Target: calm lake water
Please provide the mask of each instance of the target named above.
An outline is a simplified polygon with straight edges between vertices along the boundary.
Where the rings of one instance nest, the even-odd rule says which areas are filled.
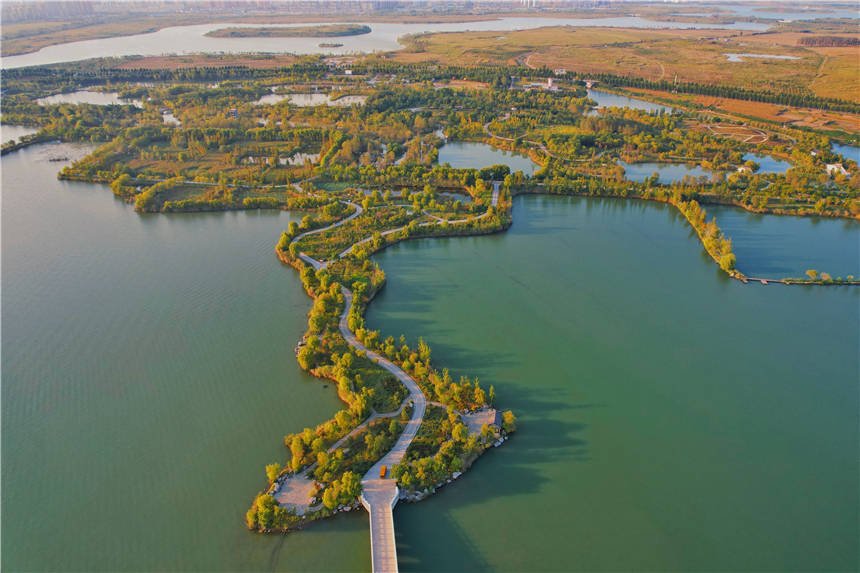
[[[811,20],[829,18],[860,18],[856,7],[825,6],[817,10],[798,10],[799,5],[795,4],[784,10],[762,10],[758,7],[754,5],[732,4],[728,3],[721,6],[741,16],[780,20]],[[811,7],[815,8],[814,3]]]
[[[41,105],[64,104],[62,103],[75,104],[79,104],[83,103],[97,105],[134,105],[137,107],[142,107],[142,102],[135,100],[128,100],[119,98],[118,94],[114,92],[100,92],[88,90],[81,90],[73,92],[58,94],[38,99],[35,101]]]
[[[753,161],[759,164],[760,167],[757,173],[776,173],[785,174],[793,165],[788,161],[765,154],[761,154],[749,152],[743,155],[743,161]]]
[[[0,64],[4,69],[81,60],[98,57],[200,53],[287,53],[306,54],[315,53],[338,54],[397,50],[402,47],[397,39],[405,35],[434,32],[479,31],[502,31],[528,29],[551,26],[609,27],[689,29],[711,28],[715,25],[676,22],[660,22],[632,16],[607,18],[501,18],[494,20],[463,22],[406,24],[400,23],[366,23],[372,28],[369,34],[336,38],[343,47],[321,48],[317,38],[218,38],[204,36],[207,32],[231,26],[255,27],[251,25],[225,23],[170,27],[152,33],[76,42],[46,47],[34,53],[2,58]],[[747,23],[719,25],[722,29],[751,30],[763,31],[769,28],[767,24]],[[333,22],[280,25],[285,27],[333,24]]]
[[[332,389],[300,371],[292,349],[305,331],[309,302],[294,271],[279,264],[272,249],[289,221],[300,218],[280,211],[141,216],[113,196],[107,186],[57,181],[55,174],[64,164],[46,161],[52,155],[74,156],[67,146],[36,146],[2,157],[2,470],[2,561],[6,570],[146,571],[370,570],[366,515],[345,517],[286,538],[255,536],[243,528],[244,513],[254,494],[265,486],[264,464],[285,459],[283,435],[326,420],[340,405]]]
[[[623,161],[617,161],[625,170],[625,177],[632,181],[643,182],[652,176],[655,172],[658,173],[658,181],[663,184],[669,184],[673,182],[683,180],[685,176],[698,177],[702,176],[711,177],[711,172],[699,166],[695,165],[680,163],[653,162],[627,163]]]
[[[436,363],[495,385],[499,404],[516,412],[521,430],[508,444],[485,455],[456,485],[420,504],[397,506],[395,513],[401,571],[745,571],[856,570],[858,550],[858,290],[849,288],[805,288],[746,285],[721,276],[680,214],[665,205],[579,198],[520,197],[514,200],[514,226],[506,233],[487,237],[404,242],[375,257],[386,271],[389,283],[369,311],[369,324],[383,333],[430,341]],[[844,248],[822,243],[822,250]]]
[[[511,172],[521,171],[526,175],[531,175],[541,167],[527,156],[517,153],[498,149],[488,144],[475,142],[450,142],[443,145],[439,150],[438,163],[441,165],[447,163],[454,168],[473,168],[478,169],[499,164],[509,165]]]
[[[39,131],[39,127],[2,124],[0,127],[0,141],[5,142],[13,140],[17,140],[23,136],[37,133]]]
[[[860,147],[850,145],[846,145],[837,143],[832,143],[831,146],[832,150],[847,159],[851,159],[859,163],[860,163]]]
[[[272,94],[263,96],[254,103],[258,105],[268,104],[272,105],[288,99],[293,105],[304,107],[323,105],[328,105],[340,107],[347,107],[353,105],[362,105],[368,97],[359,95],[351,95],[345,96],[332,100],[329,94],[317,93],[310,94]]]
[[[595,89],[587,90],[588,97],[597,103],[597,108],[604,108],[613,107],[637,109],[646,111],[650,113],[661,111],[667,113],[671,112],[673,108],[640,99],[629,97]],[[591,110],[590,114],[596,114],[596,110]]]
[[[436,363],[495,385],[500,405],[516,410],[522,430],[512,441],[482,458],[456,485],[422,504],[398,506],[395,515],[402,571],[496,570],[501,571],[735,570],[857,569],[858,290],[745,286],[720,274],[680,215],[664,205],[622,201],[528,197],[515,199],[513,228],[496,236],[403,243],[377,256],[390,281],[370,310],[369,322],[386,334],[422,335],[432,344]],[[367,571],[370,566],[366,513],[355,512],[282,538],[253,535],[244,530],[243,515],[253,494],[264,486],[264,465],[287,455],[280,437],[326,419],[339,405],[332,389],[299,371],[292,348],[305,330],[309,304],[295,272],[277,262],[272,249],[282,229],[301,214],[258,212],[140,216],[100,185],[56,181],[51,155],[76,156],[68,147],[37,146],[3,157],[2,557],[6,570]],[[859,233],[850,230],[820,248],[831,251]]]
[[[715,205],[704,205],[709,220],[716,217],[718,225],[732,241],[739,269],[747,275],[776,278],[805,277],[806,270],[813,269],[830,273],[833,277],[860,276],[860,222],[816,217],[770,216],[752,213],[736,207]]]
[[[757,54],[759,53],[726,53],[727,61],[730,62],[743,62],[745,58],[764,59],[789,60],[796,60],[800,59],[799,57],[787,55]]]

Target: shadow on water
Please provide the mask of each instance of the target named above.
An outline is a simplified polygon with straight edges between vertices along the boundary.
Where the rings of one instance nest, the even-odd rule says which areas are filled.
[[[463,529],[451,515],[449,511],[442,511],[435,514],[433,537],[439,551],[430,554],[419,547],[414,547],[410,540],[403,540],[402,536],[397,538],[398,566],[401,571],[426,571],[430,570],[445,571],[490,571],[490,565],[481,552],[477,545],[472,542],[469,532]],[[397,522],[398,508],[395,508],[395,527]],[[418,536],[415,541],[419,543],[423,540]],[[428,558],[432,555],[432,561]],[[419,555],[424,557],[423,561]]]
[[[404,504],[395,511],[395,519],[398,532],[398,560],[403,571],[486,571],[492,569],[487,559],[473,539],[480,539],[483,534],[461,527],[452,508],[473,508],[480,513],[497,504],[504,504],[506,498],[539,493],[552,479],[541,470],[545,465],[566,457],[580,463],[590,461],[587,442],[580,436],[588,426],[581,423],[536,418],[533,422],[523,421],[514,437],[498,450],[492,448],[477,460],[474,467],[459,479],[427,499],[416,504]],[[534,413],[538,408],[563,409],[550,401],[538,400],[521,400],[517,407]],[[438,547],[438,551],[428,552],[424,549],[429,542]],[[602,406],[585,404],[573,408],[589,408]]]

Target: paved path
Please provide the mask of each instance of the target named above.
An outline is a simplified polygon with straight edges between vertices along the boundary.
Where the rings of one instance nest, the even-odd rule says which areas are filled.
[[[551,158],[571,163],[576,163],[593,161],[593,158],[575,159],[566,158],[554,154],[549,151],[543,143],[531,140],[523,140],[524,143],[530,144],[540,150],[546,155]],[[509,142],[514,142],[515,139],[494,134],[490,131],[489,126],[492,120],[483,125],[484,133],[493,138]],[[502,120],[503,121],[509,118],[511,114],[507,114]]]
[[[339,330],[349,345],[365,353],[367,357],[390,372],[403,383],[409,393],[398,411],[399,413],[410,401],[413,406],[412,414],[403,431],[390,451],[384,456],[363,476],[361,502],[370,515],[372,566],[374,573],[394,573],[398,571],[393,515],[393,509],[397,502],[399,491],[395,480],[391,476],[390,468],[402,461],[409,446],[417,434],[425,413],[427,401],[420,387],[414,379],[394,363],[363,345],[349,328],[348,319],[353,300],[353,293],[345,287],[340,287],[346,303],[339,320]],[[357,210],[351,216],[326,227],[308,231],[296,236],[293,241],[314,233],[319,233],[344,224],[361,213],[362,209],[359,205],[349,202]],[[422,226],[436,225],[446,222],[450,224],[467,222],[482,218],[490,214],[488,210],[480,215],[459,220],[423,222]],[[300,253],[299,257],[318,271],[327,265],[304,253]],[[331,447],[336,447],[361,428],[380,415],[375,414]],[[494,182],[491,204],[497,206],[500,193],[500,182]],[[300,474],[305,480],[313,465]],[[386,477],[380,477],[382,466],[387,466]],[[385,231],[384,235],[398,231],[402,228]],[[352,248],[351,247],[338,256],[344,257]],[[367,238],[352,246],[361,244],[371,239]]]
[[[435,221],[420,223],[419,226],[424,227],[436,225],[443,223],[454,224],[460,224],[481,219],[489,215],[489,209],[480,215],[454,220],[448,220],[434,216],[422,211],[426,215]],[[372,235],[355,243],[337,255],[337,258],[342,258],[348,255],[354,247],[364,245],[373,239]],[[497,206],[500,192],[500,182],[493,182],[494,186],[491,203],[493,207]],[[384,237],[400,231],[407,226],[403,226],[381,232],[380,236]],[[320,263],[323,268],[329,263]],[[308,260],[302,257],[308,264],[313,264]]]
[[[402,461],[408,447],[417,433],[422,421],[426,408],[426,399],[418,384],[407,374],[390,360],[368,349],[359,342],[348,326],[348,315],[352,302],[352,293],[343,286],[342,291],[345,298],[345,307],[340,319],[340,331],[349,344],[355,348],[364,351],[369,358],[390,372],[402,382],[409,392],[408,398],[413,404],[412,416],[392,449],[371,468],[362,479],[363,491],[361,497],[361,502],[370,514],[372,569],[374,573],[398,572],[392,509],[397,501],[399,492],[395,481],[390,474],[390,468]],[[380,478],[380,472],[383,465],[389,468],[385,478]]]
[[[291,242],[297,241],[307,236],[323,232],[342,225],[350,221],[360,215],[364,210],[359,204],[348,201],[342,201],[342,203],[352,206],[355,210],[351,215],[330,225],[304,232],[294,237]],[[319,261],[301,252],[298,256],[307,263],[311,265],[316,271],[326,267],[328,263]]]

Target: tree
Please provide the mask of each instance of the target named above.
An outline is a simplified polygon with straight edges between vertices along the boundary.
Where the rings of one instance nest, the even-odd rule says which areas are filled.
[[[294,436],[290,443],[290,448],[292,457],[291,460],[291,466],[293,471],[297,471],[302,465],[305,454],[305,446],[301,436]]]
[[[729,272],[735,269],[736,258],[733,253],[726,253],[721,256],[719,262],[720,266],[724,271]]]
[[[260,525],[264,529],[270,529],[274,524],[276,502],[274,498],[268,495],[264,494],[258,497],[256,502],[257,510],[257,519]]]
[[[818,277],[818,271],[813,269],[810,269],[805,272],[809,276],[810,280],[816,280]]]
[[[494,386],[491,385],[489,389],[488,404],[491,406],[495,404],[495,400],[496,398]]]
[[[269,482],[272,483],[276,480],[281,470],[281,465],[278,463],[274,463],[267,465],[265,469],[267,477]]]
[[[323,492],[322,501],[326,508],[331,510],[338,506],[338,492],[335,485],[338,482],[334,482],[332,485]]]
[[[468,439],[469,433],[468,429],[463,423],[459,422],[452,428],[452,437],[455,441],[460,442],[464,442]]]
[[[509,410],[503,413],[503,418],[502,429],[508,433],[516,431],[516,419],[512,411]]]

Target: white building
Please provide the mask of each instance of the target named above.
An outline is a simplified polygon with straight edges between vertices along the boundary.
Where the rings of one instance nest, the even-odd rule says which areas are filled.
[[[834,164],[826,164],[826,172],[831,175],[841,174],[846,176],[850,174],[848,172],[841,163],[836,163]]]

